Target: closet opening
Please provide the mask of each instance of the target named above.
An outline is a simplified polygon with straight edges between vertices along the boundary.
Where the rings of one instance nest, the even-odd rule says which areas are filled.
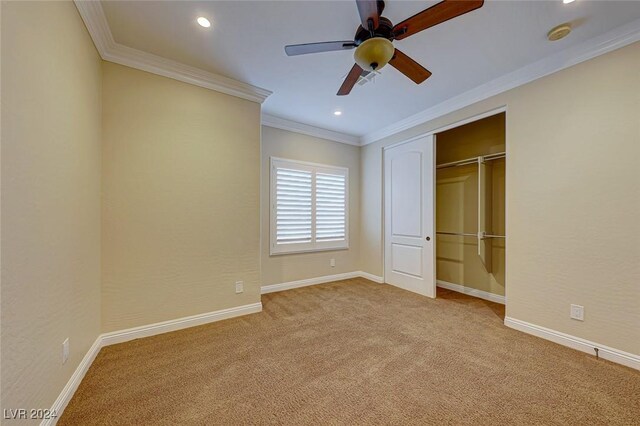
[[[506,234],[505,219],[505,169],[507,160],[505,138],[505,113],[503,112],[436,134],[436,189],[435,193],[436,233],[436,283],[439,288],[451,290],[505,305]]]

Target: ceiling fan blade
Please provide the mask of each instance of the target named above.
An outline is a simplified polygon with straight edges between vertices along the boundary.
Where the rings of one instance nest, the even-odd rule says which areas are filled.
[[[373,21],[371,30],[375,30],[379,24],[379,18],[384,8],[384,1],[380,0],[356,0],[358,10],[361,20],[363,28],[369,30],[369,20]]]
[[[353,49],[356,45],[353,41],[349,40],[350,41],[337,41],[313,43],[290,45],[285,46],[285,51],[288,56],[292,56],[306,54]]]
[[[354,64],[337,93],[338,96],[343,96],[349,94],[363,72],[364,71],[358,64]]]
[[[415,61],[399,50],[395,49],[394,55],[389,62],[392,66],[402,73],[417,84],[420,84],[433,74]]]
[[[445,0],[397,24],[393,29],[395,39],[400,40],[424,30],[456,17],[472,11],[483,6],[484,0]]]

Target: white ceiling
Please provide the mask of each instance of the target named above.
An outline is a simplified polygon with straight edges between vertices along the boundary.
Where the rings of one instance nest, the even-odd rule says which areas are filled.
[[[273,91],[262,107],[269,114],[323,128],[358,136],[373,132],[515,70],[640,18],[640,1],[595,1],[579,0],[566,5],[560,1],[486,1],[482,8],[424,31],[404,40],[395,42],[396,46],[429,69],[434,75],[419,87],[388,65],[373,83],[355,87],[348,97],[334,95],[353,63],[352,51],[333,52],[293,57],[286,57],[283,47],[287,44],[352,39],[359,22],[355,1],[105,1],[101,2],[114,39],[118,43]],[[383,15],[396,23],[438,2],[388,0]],[[572,22],[574,30],[566,39],[553,43],[546,40],[548,29],[565,22]],[[213,25],[210,29],[202,29],[194,20],[199,16],[209,17]],[[344,111],[340,118],[333,115],[335,108]]]

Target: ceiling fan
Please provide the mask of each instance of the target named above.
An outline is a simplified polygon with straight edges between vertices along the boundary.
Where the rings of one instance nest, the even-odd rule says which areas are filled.
[[[380,69],[388,63],[405,75],[417,84],[421,83],[431,76],[431,72],[426,69],[398,49],[393,47],[393,40],[401,40],[421,31],[482,7],[484,0],[445,0],[416,14],[394,26],[389,19],[381,16],[385,6],[384,0],[355,0],[362,23],[358,27],[353,41],[337,41],[289,45],[285,46],[285,52],[289,56],[323,52],[356,49],[354,53],[355,63],[337,93],[338,96],[348,95],[360,77]]]

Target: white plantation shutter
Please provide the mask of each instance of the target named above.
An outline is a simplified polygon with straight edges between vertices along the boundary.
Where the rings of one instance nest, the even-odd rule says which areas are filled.
[[[278,244],[312,242],[312,173],[308,171],[296,170],[278,167],[276,181],[276,241]]]
[[[329,241],[344,240],[346,233],[346,176],[337,174],[321,173],[316,173],[316,241]]]
[[[323,165],[271,158],[271,254],[348,248],[348,169]]]

